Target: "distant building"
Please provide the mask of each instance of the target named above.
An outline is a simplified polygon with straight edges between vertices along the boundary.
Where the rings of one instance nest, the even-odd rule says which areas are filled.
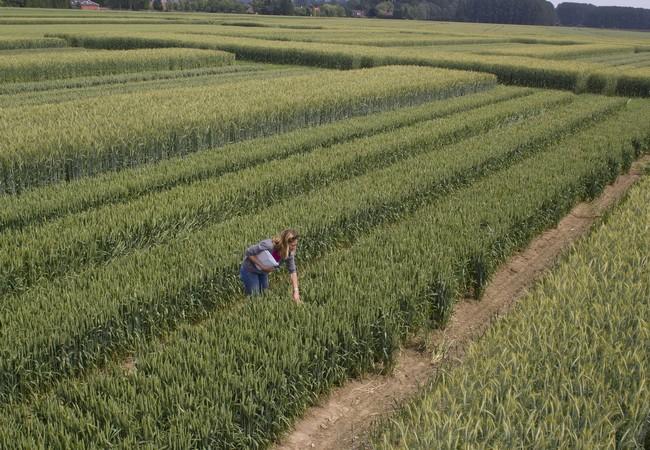
[[[97,3],[91,0],[72,0],[70,4],[72,8],[79,8],[83,10],[99,10],[101,6]]]
[[[352,11],[352,17],[366,17],[366,15],[365,11],[361,9],[357,9]]]

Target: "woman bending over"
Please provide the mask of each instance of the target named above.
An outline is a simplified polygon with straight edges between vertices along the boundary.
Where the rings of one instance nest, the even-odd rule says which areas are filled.
[[[240,277],[243,283],[246,295],[250,296],[260,294],[269,287],[269,273],[273,272],[281,263],[286,263],[293,289],[293,300],[297,303],[301,303],[295,259],[299,236],[293,229],[285,229],[280,234],[268,239],[263,240],[258,243],[247,248],[240,269]]]

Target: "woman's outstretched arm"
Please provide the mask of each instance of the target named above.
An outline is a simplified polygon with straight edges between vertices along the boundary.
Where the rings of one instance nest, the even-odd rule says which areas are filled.
[[[290,272],[290,277],[293,290],[293,300],[297,303],[302,303],[300,296],[299,289],[297,272],[292,272],[291,274]]]

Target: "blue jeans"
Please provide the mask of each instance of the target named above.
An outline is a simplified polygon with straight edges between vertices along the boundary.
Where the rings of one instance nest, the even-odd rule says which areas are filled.
[[[269,287],[269,277],[267,273],[262,273],[262,274],[251,272],[246,269],[242,265],[240,268],[240,278],[244,285],[244,289],[247,296],[257,295],[263,293],[263,291]]]

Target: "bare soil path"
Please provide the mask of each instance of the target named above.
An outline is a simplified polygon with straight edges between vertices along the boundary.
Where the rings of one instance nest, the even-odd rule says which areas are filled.
[[[346,449],[363,447],[367,432],[376,420],[393,412],[398,405],[416,393],[420,387],[428,381],[442,365],[461,362],[464,351],[472,341],[481,336],[494,319],[506,313],[526,291],[543,273],[554,265],[560,255],[564,252],[580,237],[586,234],[594,223],[610,208],[621,200],[627,191],[640,177],[644,166],[650,164],[650,156],[645,156],[634,164],[629,172],[621,176],[594,201],[577,205],[556,227],[545,232],[530,243],[528,247],[508,260],[494,276],[487,287],[481,300],[463,299],[456,306],[450,322],[444,330],[434,330],[427,338],[427,351],[421,351],[409,345],[400,351],[394,371],[390,376],[368,376],[359,380],[353,380],[332,392],[320,405],[310,408],[290,432],[275,446],[275,450],[322,449]]]

